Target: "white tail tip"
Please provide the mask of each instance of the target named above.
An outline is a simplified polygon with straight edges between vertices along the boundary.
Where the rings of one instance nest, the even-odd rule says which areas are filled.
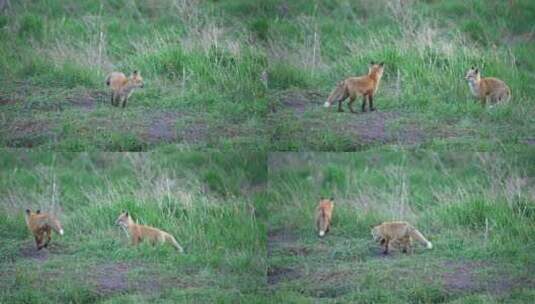
[[[321,237],[325,235],[325,232],[323,231],[319,231],[319,236]]]
[[[324,107],[328,108],[329,106],[330,108],[330,103],[329,102],[325,102],[324,105]]]
[[[430,249],[434,248],[433,247],[432,243],[430,242],[427,243],[427,248]]]
[[[59,232],[61,236],[62,235],[64,234],[64,230],[62,229],[61,228]]]

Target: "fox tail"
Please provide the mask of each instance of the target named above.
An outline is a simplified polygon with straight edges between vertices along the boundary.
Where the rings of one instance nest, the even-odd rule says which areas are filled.
[[[428,249],[432,249],[433,248],[432,243],[427,240],[417,229],[413,228],[410,232],[410,236],[415,239],[422,243],[422,244],[426,245]]]
[[[168,234],[164,237],[166,237],[166,241],[170,242],[180,253],[183,253],[184,251],[182,247],[181,247],[173,236],[169,234]]]
[[[331,92],[327,100],[323,106],[328,107],[334,103],[345,99],[349,96],[348,95],[346,88],[345,81],[340,81],[336,86]]]
[[[326,228],[327,222],[325,211],[322,207],[319,211],[318,217],[317,220],[317,224],[319,232],[319,236],[322,237],[324,236],[326,232]]]

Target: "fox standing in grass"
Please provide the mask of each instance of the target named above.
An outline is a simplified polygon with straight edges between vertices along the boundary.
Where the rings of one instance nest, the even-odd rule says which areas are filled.
[[[183,248],[181,247],[173,236],[166,232],[156,228],[144,225],[136,224],[130,216],[128,212],[123,211],[116,220],[116,224],[122,227],[128,235],[130,235],[133,245],[137,245],[141,241],[146,240],[150,241],[153,245],[157,244],[162,244],[168,242],[173,246],[180,252],[183,252]]]
[[[378,241],[384,248],[383,254],[388,254],[389,247],[390,243],[398,245],[402,248],[402,252],[406,253],[411,250],[412,240],[415,239],[425,245],[428,249],[432,249],[432,243],[427,240],[419,231],[408,223],[403,221],[395,221],[391,222],[386,222],[372,228],[372,235],[375,241]]]
[[[333,103],[338,102],[338,112],[343,112],[341,103],[349,97],[349,108],[352,113],[356,113],[353,108],[352,104],[359,95],[363,96],[362,108],[362,112],[366,112],[366,102],[368,102],[370,111],[374,111],[375,109],[373,105],[373,97],[379,86],[384,70],[384,62],[379,63],[371,62],[368,74],[360,77],[350,77],[338,83],[329,96],[324,105],[326,107],[330,107]]]
[[[492,77],[481,78],[480,72],[478,68],[473,67],[467,71],[465,78],[468,82],[470,89],[472,93],[476,98],[480,99],[482,105],[486,104],[490,101],[491,103],[496,104],[509,101],[511,97],[511,92],[508,86],[502,80]]]
[[[111,102],[112,105],[117,106],[122,102],[122,107],[125,107],[128,99],[133,92],[134,88],[143,88],[144,86],[143,79],[138,71],[136,70],[127,78],[124,73],[118,72],[113,72],[108,75],[106,79],[106,85],[112,89]]]
[[[47,247],[51,240],[51,231],[53,230],[62,235],[64,234],[61,224],[57,218],[53,215],[48,213],[43,213],[39,210],[33,213],[30,209],[26,209],[25,214],[25,218],[27,226],[34,236],[36,244],[38,250],[42,249],[43,247]]]
[[[334,198],[328,199],[321,198],[319,204],[316,209],[316,227],[318,231],[320,237],[322,237],[329,231],[331,222],[333,209],[334,205]]]

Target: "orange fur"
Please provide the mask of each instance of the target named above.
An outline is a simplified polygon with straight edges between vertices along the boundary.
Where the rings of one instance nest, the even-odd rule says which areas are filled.
[[[471,92],[474,96],[480,100],[482,105],[489,103],[489,102],[495,104],[509,101],[511,97],[511,92],[508,86],[501,80],[497,78],[491,77],[482,78],[479,69],[473,67],[466,72],[465,78],[468,82]]]
[[[120,72],[113,72],[108,75],[106,79],[106,84],[110,87],[112,91],[111,100],[111,105],[118,106],[122,101],[122,107],[125,107],[128,99],[133,92],[135,88],[143,88],[144,84],[143,79],[138,71],[134,71],[128,79],[126,75]]]
[[[332,214],[334,205],[333,198],[329,199],[324,199],[322,197],[316,209],[316,227],[318,231],[319,236],[322,237],[329,231],[332,218]]]
[[[373,102],[373,98],[379,86],[384,70],[384,64],[382,63],[377,64],[372,62],[369,68],[368,74],[360,77],[350,77],[338,83],[329,96],[324,105],[326,107],[330,107],[333,103],[338,102],[338,111],[343,113],[342,106],[342,102],[348,98],[349,98],[349,102],[348,107],[352,113],[356,113],[353,108],[353,103],[358,96],[363,96],[362,111],[366,112],[366,102],[368,102],[370,111],[374,111]]]
[[[432,249],[432,243],[427,240],[419,231],[408,223],[403,221],[394,221],[392,222],[386,222],[372,228],[372,235],[374,240],[380,242],[384,249],[383,253],[387,255],[389,248],[389,244],[401,246],[403,252],[411,251],[412,241],[414,239],[426,245],[428,249]]]
[[[128,212],[124,211],[124,212],[120,214],[116,221],[116,224],[122,227],[130,235],[133,245],[138,245],[140,241],[148,240],[152,245],[158,244],[162,244],[167,242],[174,246],[179,252],[183,252],[183,248],[181,247],[173,236],[166,232],[156,228],[144,225],[137,224],[133,221]]]
[[[43,247],[47,247],[51,240],[51,231],[53,230],[62,235],[64,234],[61,224],[57,218],[53,215],[48,213],[41,213],[40,210],[33,212],[28,208],[25,213],[25,218],[27,226],[34,236],[36,244],[38,250],[42,249]]]

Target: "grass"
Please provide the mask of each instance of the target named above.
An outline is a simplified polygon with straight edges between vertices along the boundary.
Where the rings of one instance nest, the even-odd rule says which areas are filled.
[[[532,68],[535,62],[529,52],[535,49],[533,24],[525,21],[535,18],[535,4],[531,1],[366,1],[338,1],[271,1],[272,9],[259,14],[257,18],[270,19],[267,48],[270,60],[268,72],[270,79],[268,90],[274,111],[268,115],[271,151],[349,151],[362,150],[383,145],[400,145],[441,150],[462,149],[475,150],[517,149],[531,142],[533,132],[534,92]],[[345,114],[335,113],[336,107],[327,110],[321,106],[335,84],[346,77],[366,74],[369,61],[385,61],[385,74],[375,99],[379,112],[351,115],[344,103]],[[513,98],[511,103],[494,109],[482,108],[476,104],[463,77],[468,69],[474,65],[481,67],[483,75],[502,78],[512,88]]]
[[[114,1],[110,2],[78,1],[51,1],[42,2],[24,1],[14,2],[1,13],[0,74],[0,103],[2,108],[0,142],[5,147],[36,147],[47,150],[76,151],[143,151],[159,147],[171,146],[180,149],[233,149],[262,150],[266,146],[264,120],[267,109],[265,90],[258,77],[268,64],[264,50],[248,42],[248,34],[238,20],[233,20],[233,25],[227,25],[228,17],[224,14],[218,14],[216,3],[195,1]],[[114,69],[128,73],[138,69],[144,78],[146,86],[133,94],[126,109],[111,108],[108,88],[104,84],[105,76]]]
[[[0,128],[0,145],[12,147],[34,147],[64,151],[145,151],[157,148],[277,151],[356,151],[384,145],[402,145],[420,148],[486,150],[520,149],[533,141],[534,111],[533,60],[535,4],[529,0],[507,1],[372,1],[366,0],[298,1],[270,0],[259,3],[248,0],[226,1],[29,1],[12,2],[0,15]],[[336,82],[347,77],[364,74],[371,60],[386,62],[385,76],[375,99],[379,112],[353,115],[336,113],[321,106]],[[512,89],[513,98],[510,104],[491,109],[479,107],[474,101],[463,75],[472,64],[480,67],[484,76],[495,76],[504,80]],[[126,109],[111,108],[104,78],[112,69],[129,73],[137,68],[145,79],[145,88],[134,93]]]
[[[439,153],[427,151],[383,150],[363,153],[273,153],[269,155],[268,195],[271,202],[268,207],[268,286],[274,301],[302,303],[530,303],[535,299],[533,291],[535,258],[533,244],[535,207],[533,154],[527,151],[510,156],[499,153]],[[380,246],[372,240],[369,227],[388,220],[407,220],[418,228],[435,246],[432,250],[416,245],[414,253],[408,256],[395,249],[387,256],[382,256]],[[333,224],[329,233],[323,238],[318,237],[314,225],[314,210],[321,196],[335,198]]]
[[[229,303],[263,301],[259,294],[265,283],[265,228],[257,210],[262,210],[266,172],[264,154],[178,153],[139,154],[133,153],[63,153],[6,151],[1,158],[0,199],[0,236],[2,240],[0,247],[0,303],[119,303],[142,302],[174,303],[179,302],[208,302]],[[185,250],[185,254],[179,254],[170,246],[153,247],[146,243],[134,248],[114,221],[122,210],[128,210],[137,222],[160,228],[173,234]],[[48,249],[37,251],[23,218],[25,208],[40,209],[58,214],[66,234],[61,237],[55,234]]]

